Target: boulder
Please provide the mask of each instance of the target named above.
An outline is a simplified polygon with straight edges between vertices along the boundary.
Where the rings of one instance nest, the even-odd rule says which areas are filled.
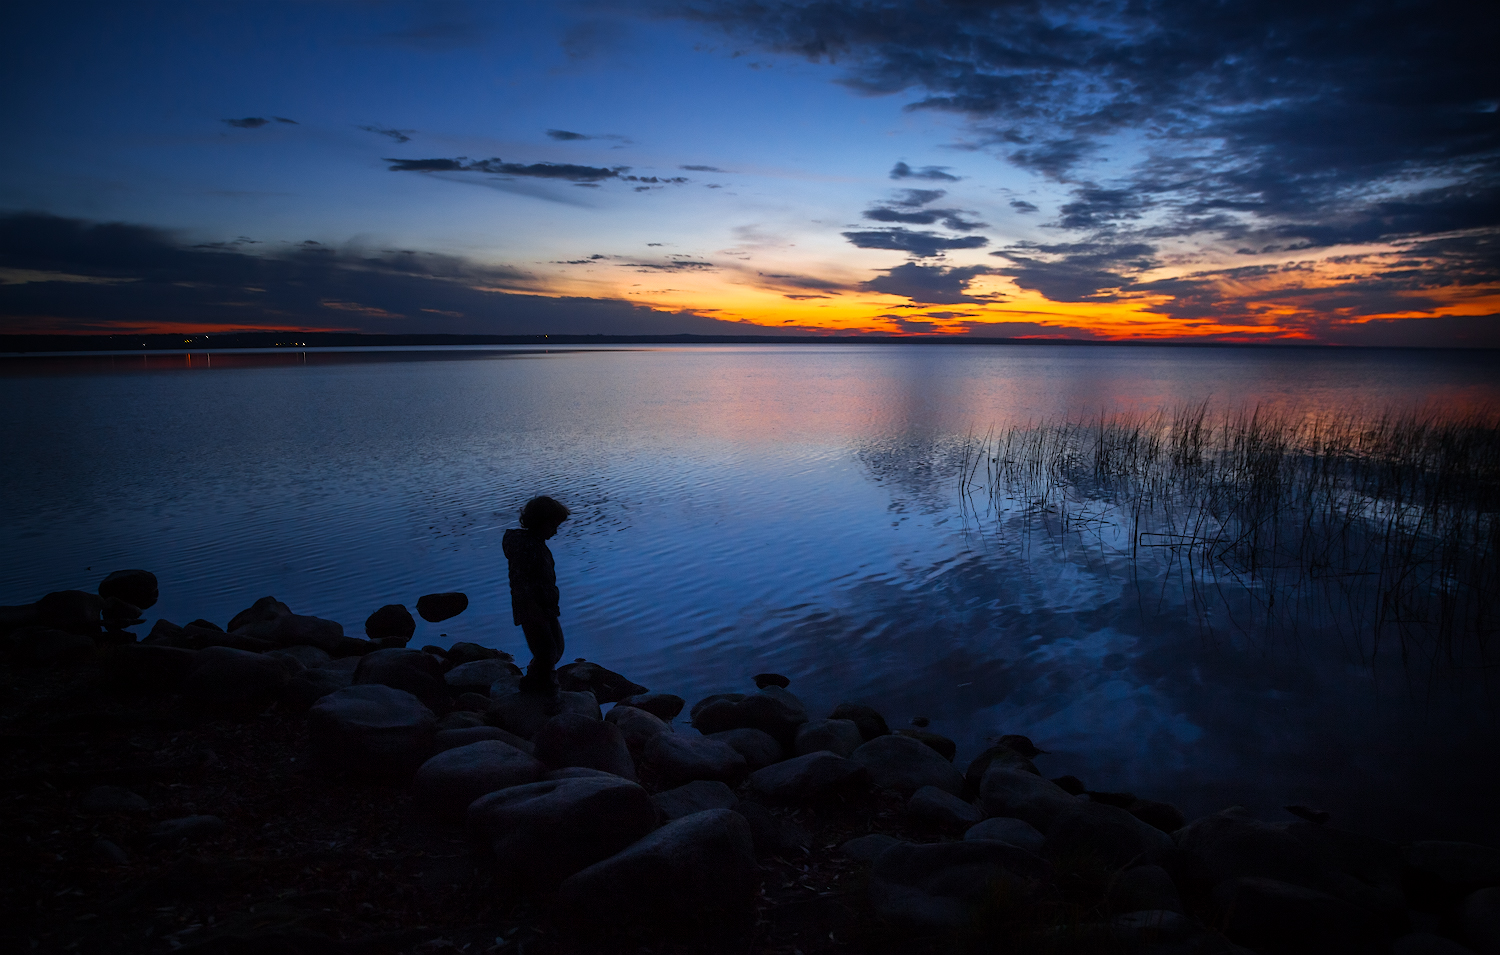
[[[1005,842],[1039,854],[1045,840],[1043,834],[1030,824],[1018,818],[1006,817],[994,817],[984,820],[970,827],[965,833],[964,838]]]
[[[308,729],[314,753],[328,765],[359,775],[396,778],[408,777],[432,754],[437,717],[412,694],[380,684],[355,685],[326,695],[309,710]]]
[[[749,775],[749,787],[767,799],[780,802],[813,803],[862,792],[871,786],[869,770],[861,764],[826,751],[818,751],[768,766]]]
[[[748,772],[745,758],[725,743],[705,737],[672,733],[661,733],[650,739],[642,751],[642,766],[648,768],[663,787],[671,788],[696,780],[716,780],[736,787]]]
[[[189,623],[173,636],[170,644],[196,650],[211,647],[224,647],[257,653],[263,653],[275,649],[276,645],[269,641],[241,633],[227,633],[216,628],[207,628]]]
[[[994,745],[981,752],[968,766],[964,775],[966,792],[976,796],[980,791],[984,775],[993,764],[1041,776],[1039,772],[1031,760],[1004,746]],[[1080,784],[1079,791],[1083,791]]]
[[[1035,855],[1008,843],[967,840],[923,845],[896,843],[874,859],[870,876],[870,898],[875,909],[893,922],[929,930],[957,929],[968,920],[972,908],[999,885],[1017,892],[1026,892],[1031,884],[1051,877],[1051,866]]]
[[[983,814],[978,808],[957,796],[935,786],[927,785],[916,790],[907,802],[906,811],[913,818],[941,825],[970,826],[982,820]]]
[[[749,728],[743,728],[712,734],[708,738],[727,744],[745,758],[748,771],[752,772],[781,761],[786,755],[783,746],[774,738],[763,731]]]
[[[1170,836],[1136,818],[1127,811],[1117,807],[1090,802],[1079,801],[1076,806],[1059,814],[1047,831],[1042,855],[1052,859],[1068,859],[1092,855],[1111,869],[1118,869],[1137,861],[1149,861],[1169,849],[1173,844]]]
[[[1461,937],[1478,955],[1500,955],[1500,887],[1490,887],[1474,892],[1465,898],[1459,908],[1458,918]]]
[[[953,762],[956,755],[956,743],[952,740],[938,734],[919,729],[903,729],[895,731],[895,735],[904,736],[917,740],[932,749],[949,762]]]
[[[732,790],[720,781],[698,780],[679,787],[655,794],[651,798],[659,813],[664,819],[671,820],[712,809],[731,809],[739,801]]]
[[[514,662],[514,657],[509,653],[470,642],[462,641],[455,643],[444,652],[450,664],[455,666],[474,661],[492,659],[507,662]]]
[[[294,660],[306,669],[323,667],[332,662],[331,656],[325,651],[316,647],[304,645],[298,645],[267,651],[267,656]]]
[[[211,647],[198,652],[182,683],[181,690],[184,701],[201,709],[221,712],[249,710],[263,707],[279,698],[291,679],[286,663],[296,663],[256,653],[224,647]]]
[[[1044,833],[1059,815],[1077,805],[1080,800],[1068,794],[1050,781],[1033,774],[1000,766],[992,766],[984,775],[981,786],[981,805],[987,816],[1008,816],[1022,819]]]
[[[353,685],[380,684],[411,693],[431,709],[447,709],[449,692],[441,666],[435,658],[419,650],[400,648],[379,649],[362,656],[354,672]]]
[[[1391,946],[1391,955],[1476,955],[1476,950],[1465,946],[1440,935],[1424,932],[1414,932],[1397,939]]]
[[[562,768],[549,770],[543,774],[542,779],[547,781],[583,778],[612,778],[617,779],[622,778],[615,774],[588,767],[564,767]]]
[[[0,606],[0,635],[8,634],[21,628],[40,625],[36,603],[22,605],[6,606]]]
[[[647,693],[649,688],[638,685],[619,674],[595,663],[582,661],[568,664],[558,668],[556,672],[559,685],[563,691],[582,692],[591,692],[600,704],[614,703],[631,696]]]
[[[1193,821],[1174,835],[1175,844],[1195,860],[1186,876],[1201,889],[1208,890],[1230,879],[1253,877],[1273,880],[1321,892],[1328,890],[1328,880],[1315,853],[1281,827],[1259,821],[1238,806]]]
[[[196,627],[201,629],[214,631],[222,633],[226,631],[215,623],[204,618],[196,618],[185,626],[192,627]]]
[[[507,788],[482,796],[470,805],[467,814],[470,831],[489,845],[497,861],[501,881],[526,890],[550,890],[572,874],[616,854],[649,833],[655,828],[656,811],[643,787],[619,777],[602,775],[548,780]]]
[[[753,681],[758,689],[763,689],[769,686],[773,686],[784,689],[789,686],[790,680],[783,675],[774,673],[760,673],[753,676]]]
[[[757,858],[778,856],[801,857],[801,851],[810,845],[811,837],[805,830],[792,821],[777,816],[761,804],[745,800],[737,800],[732,809],[745,818],[750,827]]]
[[[807,721],[806,710],[800,700],[786,690],[773,686],[769,686],[737,701],[725,698],[711,702],[701,708],[695,707],[692,719],[694,727],[705,735],[741,728],[760,729],[785,745],[790,745],[799,726]]]
[[[381,607],[372,613],[365,621],[364,628],[366,636],[371,640],[398,641],[403,645],[414,635],[416,627],[415,619],[403,604],[389,604]]]
[[[1478,844],[1449,841],[1418,841],[1402,850],[1405,877],[1415,896],[1421,900],[1454,901],[1481,888],[1500,885],[1500,850]]]
[[[483,722],[482,714],[486,714],[494,708],[494,702],[488,695],[474,692],[461,692],[452,700],[451,705],[455,711],[469,711],[477,716]],[[467,725],[480,725],[475,722]]]
[[[456,692],[475,692],[489,694],[495,684],[502,681],[510,684],[509,690],[513,691],[523,672],[515,664],[499,659],[485,659],[467,662],[454,666],[444,674],[444,681]]]
[[[417,771],[413,785],[413,796],[420,803],[440,814],[448,816],[462,815],[475,800],[491,792],[538,781],[546,769],[544,765],[531,755],[499,740],[482,740],[442,751],[427,760]]]
[[[737,925],[749,920],[758,887],[752,836],[746,819],[727,808],[705,810],[674,820],[624,850],[573,875],[561,885],[558,904],[571,921],[607,929],[611,934],[623,927],[648,927],[659,932],[667,923],[679,929],[689,924],[722,928],[726,922]]]
[[[172,845],[185,842],[198,842],[213,838],[224,832],[226,825],[221,818],[211,815],[192,815],[163,821],[149,830],[147,838],[148,842],[155,845]]]
[[[685,704],[684,698],[668,693],[642,693],[625,697],[617,702],[617,706],[633,707],[647,712],[664,721],[672,721],[681,712]]]
[[[888,735],[863,743],[851,758],[868,769],[873,783],[876,787],[892,789],[908,796],[924,786],[931,785],[954,795],[962,794],[964,777],[954,766],[931,748],[919,741],[906,736]]]
[[[332,621],[310,616],[294,614],[287,605],[268,595],[258,600],[249,608],[239,613],[229,622],[228,631],[268,642],[276,646],[310,645],[320,648],[335,656],[348,655],[340,652],[345,638],[342,625]]]
[[[1169,874],[1160,866],[1148,864],[1133,867],[1119,872],[1112,880],[1107,900],[1110,907],[1116,912],[1169,911],[1181,914],[1186,913],[1182,900]]]
[[[488,712],[488,707],[481,709],[473,710],[462,708],[459,705],[468,694],[463,694],[455,704],[455,708],[440,718],[437,725],[438,732],[450,730],[484,727],[501,732],[505,732],[495,727],[489,727],[485,721],[484,714]]]
[[[733,702],[738,702],[745,699],[745,694],[737,693],[723,693],[719,694],[712,694],[695,703],[690,712],[690,721],[695,720],[700,712],[706,707],[722,700]]]
[[[1176,911],[1158,909],[1130,911],[1117,916],[1109,922],[1107,927],[1109,936],[1116,945],[1122,944],[1132,951],[1182,951],[1186,947],[1175,943],[1189,943],[1196,940],[1195,936],[1204,937],[1203,929],[1195,921]],[[1205,946],[1188,949],[1194,951],[1226,951],[1229,947],[1221,942],[1213,949]]]
[[[122,629],[139,624],[144,622],[139,608],[117,597],[104,598],[101,614],[102,622],[106,629],[113,631]]]
[[[560,713],[550,719],[539,728],[533,739],[535,757],[550,768],[583,767],[598,769],[634,781],[636,776],[634,763],[621,731],[614,724],[573,713]]]
[[[1313,854],[1324,871],[1328,893],[1382,916],[1392,935],[1408,934],[1411,927],[1407,913],[1408,903],[1402,880],[1401,849],[1393,843],[1326,825],[1298,821],[1285,826],[1285,830]]]
[[[434,751],[439,753],[451,749],[483,741],[500,741],[528,754],[533,754],[533,746],[531,742],[499,728],[485,725],[454,728],[441,728],[436,732],[434,739]]]
[[[1158,801],[1138,799],[1126,808],[1132,815],[1151,826],[1165,833],[1170,834],[1175,832],[1186,824],[1185,814],[1177,807],[1168,803]]]
[[[818,751],[828,751],[847,758],[865,742],[858,727],[852,720],[843,719],[808,721],[797,728],[792,747],[798,756]]]
[[[542,695],[517,692],[492,697],[494,705],[485,716],[488,722],[526,739],[533,738],[542,725],[558,713],[572,713],[597,720],[602,718],[599,705],[591,693],[562,691],[555,702]]]
[[[196,655],[194,651],[166,646],[134,644],[112,648],[104,665],[115,681],[126,688],[146,692],[164,692],[177,690],[193,665]]]
[[[417,600],[417,608],[419,615],[428,622],[439,622],[456,616],[468,608],[468,600],[466,594],[459,592],[445,592],[423,595]]]
[[[290,678],[282,694],[283,703],[292,710],[298,712],[306,711],[325,695],[352,686],[352,671],[327,668],[310,668],[298,673]]]
[[[605,721],[616,726],[621,733],[629,750],[633,753],[640,753],[654,736],[671,731],[669,725],[646,710],[617,704],[604,717]]]
[[[843,843],[840,849],[848,857],[860,862],[871,863],[888,848],[903,841],[895,837],[879,832],[853,838]]]
[[[1220,883],[1214,891],[1213,899],[1224,933],[1233,941],[1260,951],[1267,950],[1290,955],[1319,955],[1330,952],[1373,952],[1388,949],[1389,937],[1371,914],[1332,896],[1303,886],[1268,878],[1251,876],[1230,878]]]
[[[36,622],[43,627],[91,637],[101,631],[101,614],[104,601],[98,596],[83,591],[71,590],[49,593],[35,603]]]
[[[150,808],[149,802],[137,793],[119,786],[102,785],[93,787],[85,793],[79,803],[79,808],[82,813],[100,815],[107,814],[144,812]]]
[[[881,714],[871,707],[861,704],[849,702],[842,702],[835,707],[829,718],[837,720],[844,719],[853,721],[859,729],[863,740],[868,741],[880,736],[889,735],[890,731],[886,722]]]
[[[107,601],[111,598],[117,598],[141,610],[148,609],[156,604],[159,598],[158,578],[152,573],[144,570],[132,569],[111,572],[99,584],[97,590],[99,597]]]

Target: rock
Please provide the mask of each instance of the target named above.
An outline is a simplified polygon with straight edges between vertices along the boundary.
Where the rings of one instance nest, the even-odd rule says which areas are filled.
[[[498,659],[483,659],[460,664],[449,669],[443,678],[447,684],[457,692],[469,691],[488,694],[493,685],[500,681],[511,683],[511,692],[522,675],[521,669],[512,663]]]
[[[830,719],[806,722],[797,728],[792,747],[798,756],[818,751],[827,751],[848,758],[863,744],[864,740],[857,725],[851,720],[843,719],[835,720]]]
[[[380,684],[411,693],[432,709],[446,709],[449,693],[441,665],[430,655],[414,649],[392,648],[377,650],[362,656],[353,676],[353,685]]]
[[[1321,892],[1328,888],[1323,867],[1313,852],[1284,829],[1259,821],[1240,807],[1234,807],[1196,820],[1179,830],[1173,838],[1177,846],[1197,860],[1188,877],[1205,890],[1232,879],[1254,877],[1269,879]]]
[[[211,815],[191,815],[160,822],[148,832],[148,842],[157,845],[171,845],[183,842],[198,842],[218,836],[227,828],[222,818]]]
[[[256,653],[264,653],[273,649],[277,646],[269,641],[240,633],[230,634],[215,628],[211,629],[188,624],[172,637],[171,644],[197,650],[212,647],[224,647]]]
[[[514,662],[514,657],[509,653],[470,642],[459,641],[455,643],[444,652],[450,664],[455,666],[479,660],[498,660],[506,662]]]
[[[891,789],[909,795],[924,786],[931,785],[957,796],[963,791],[963,776],[955,767],[935,751],[921,742],[906,736],[882,736],[865,743],[853,754],[852,759],[868,768],[873,783],[876,787]]]
[[[96,858],[105,863],[118,866],[129,864],[129,854],[117,844],[107,839],[100,838],[94,843],[93,850]]]
[[[249,608],[236,615],[229,623],[229,632],[267,641],[276,646],[310,645],[322,649],[334,656],[348,655],[340,652],[344,639],[343,626],[335,622],[316,617],[294,614],[287,605],[268,595],[258,600]]]
[[[148,609],[156,604],[159,598],[158,578],[152,573],[144,570],[132,569],[112,572],[99,583],[97,590],[98,596],[106,601],[113,597],[142,610]]]
[[[554,710],[551,701],[541,695],[517,692],[493,697],[493,707],[485,716],[489,722],[526,739],[533,738],[542,725],[560,712],[573,713],[597,720],[602,718],[599,705],[591,693],[561,691]]]
[[[1332,826],[1307,822],[1293,822],[1282,828],[1311,852],[1323,869],[1327,882],[1325,891],[1380,916],[1392,935],[1404,935],[1411,930],[1402,878],[1401,851],[1394,843],[1342,830]]]
[[[26,628],[12,633],[9,642],[12,657],[22,664],[45,667],[76,666],[88,661],[94,654],[96,649],[95,640],[91,637],[54,628]]]
[[[916,790],[907,802],[906,812],[914,818],[943,825],[954,825],[971,826],[983,819],[983,813],[976,807],[957,796],[935,786],[927,785]]]
[[[291,679],[283,660],[256,653],[224,647],[209,647],[198,652],[182,684],[181,691],[184,701],[201,709],[219,712],[243,711],[261,708],[279,698]]]
[[[749,784],[753,790],[768,799],[781,802],[812,803],[864,792],[871,784],[869,769],[861,764],[826,751],[819,751],[790,759],[761,769],[750,775]]]
[[[1074,807],[1060,814],[1047,830],[1042,855],[1055,860],[1089,855],[1098,859],[1111,869],[1119,869],[1133,862],[1148,861],[1172,846],[1172,838],[1117,807],[1081,801]]]
[[[676,787],[695,780],[716,780],[736,787],[748,773],[747,760],[726,743],[706,737],[672,733],[661,733],[650,739],[642,752],[642,765],[648,767],[663,787]]]
[[[871,863],[888,848],[903,841],[887,834],[874,833],[852,838],[841,845],[841,851],[850,858],[860,862]]]
[[[629,696],[617,702],[617,706],[631,707],[643,710],[664,721],[671,721],[679,715],[685,704],[684,698],[668,693],[643,693]]]
[[[414,635],[416,627],[415,620],[403,604],[389,604],[381,607],[372,613],[365,621],[364,628],[366,636],[373,641],[397,641],[403,646]]]
[[[316,647],[304,645],[297,645],[268,651],[267,656],[294,660],[303,667],[309,669],[323,667],[332,662],[331,656],[325,651]]]
[[[1475,950],[1459,944],[1443,936],[1422,932],[1415,932],[1397,939],[1391,946],[1391,955],[1475,955]]]
[[[172,691],[179,687],[193,664],[197,654],[193,651],[174,647],[135,644],[112,648],[105,665],[116,682],[128,688],[148,692],[161,692]]]
[[[615,854],[651,832],[655,826],[655,810],[644,788],[613,775],[543,781],[495,791],[472,802],[467,813],[470,831],[489,844],[498,863],[499,878],[525,890],[551,889],[572,874]]]
[[[40,626],[36,603],[22,605],[8,606],[0,606],[0,635],[6,635],[24,627]]]
[[[757,858],[800,855],[800,850],[808,846],[812,840],[807,832],[794,823],[779,818],[763,805],[745,800],[737,800],[731,809],[745,818],[750,828]]]
[[[327,764],[358,775],[399,778],[410,776],[432,753],[436,728],[436,716],[412,694],[380,684],[351,686],[324,696],[309,711],[308,729],[315,753]]]
[[[121,630],[144,622],[139,608],[117,597],[109,597],[104,600],[101,610],[101,617],[103,625],[109,630]]]
[[[1070,795],[1084,795],[1087,791],[1087,786],[1079,779],[1075,776],[1071,775],[1066,775],[1052,779],[1052,781]]]
[[[222,633],[226,631],[221,627],[214,623],[203,618],[197,618],[184,626],[214,631]]]
[[[769,686],[773,686],[784,689],[789,686],[790,680],[786,677],[782,675],[773,673],[762,673],[754,676],[753,680],[758,689],[763,689]]]
[[[1134,816],[1149,825],[1169,835],[1175,832],[1186,824],[1185,814],[1175,806],[1164,802],[1145,800],[1137,800],[1126,809]]]
[[[614,724],[572,713],[562,713],[550,719],[539,728],[533,739],[535,756],[551,769],[576,766],[598,769],[635,781],[636,775],[634,763],[621,731]]]
[[[1322,955],[1329,952],[1373,952],[1389,947],[1389,938],[1371,915],[1348,903],[1321,892],[1301,886],[1263,877],[1237,877],[1221,882],[1212,895],[1225,933],[1231,940],[1258,950],[1267,950],[1290,955]]]
[[[605,721],[616,726],[621,733],[631,753],[640,753],[654,736],[671,731],[669,725],[646,710],[617,704],[604,717]]]
[[[693,712],[693,726],[705,735],[741,728],[758,728],[788,747],[792,742],[797,728],[807,721],[806,709],[797,697],[785,690],[774,686],[769,686],[736,701],[726,699],[715,701]]]
[[[647,693],[647,688],[634,683],[621,675],[597,664],[584,661],[571,663],[558,668],[556,672],[560,687],[566,691],[579,692],[583,691],[592,692],[600,704],[613,703],[631,696]]]
[[[978,839],[1005,842],[1039,854],[1046,838],[1034,827],[1021,819],[1009,817],[993,817],[982,821],[970,827],[965,833],[964,839]]]
[[[781,761],[785,756],[785,749],[776,739],[763,731],[749,728],[743,728],[712,734],[708,738],[722,742],[728,745],[745,758],[748,771],[753,772]]]
[[[1185,914],[1182,900],[1169,874],[1160,866],[1148,864],[1126,869],[1116,874],[1111,884],[1107,901],[1112,909],[1119,912],[1158,911],[1168,911]]]
[[[350,674],[351,679],[354,672],[362,660],[362,655],[351,655],[353,656],[335,657],[330,663],[326,664],[321,668],[325,669],[340,670]]]
[[[40,626],[86,636],[91,636],[100,632],[103,598],[83,591],[71,590],[49,593],[35,604],[37,621]]]
[[[849,702],[840,702],[830,715],[830,719],[845,719],[853,721],[859,729],[862,737],[867,742],[879,736],[889,735],[890,731],[886,722],[881,714],[871,707],[861,704]]]
[[[103,785],[93,787],[85,793],[79,803],[80,811],[90,814],[105,814],[143,812],[149,809],[149,803],[145,798],[130,790],[118,786]]]
[[[731,809],[738,801],[733,791],[721,781],[697,780],[676,788],[655,794],[651,798],[661,816],[668,821],[711,809]]]
[[[1134,793],[1094,791],[1090,790],[1085,793],[1092,802],[1128,810],[1130,806],[1134,805],[1138,800]]]
[[[987,816],[1008,816],[1022,819],[1041,831],[1046,831],[1059,815],[1077,805],[1080,801],[1051,782],[1033,774],[1000,766],[993,766],[985,773],[981,786],[981,805]]]
[[[1151,946],[1164,945],[1186,942],[1194,936],[1202,934],[1202,928],[1184,915],[1174,910],[1134,910],[1115,917],[1109,924],[1109,935],[1116,944]]]
[[[543,774],[542,779],[550,781],[555,780],[585,778],[610,778],[617,779],[622,778],[615,774],[588,767],[565,767],[558,769],[549,770]]]
[[[956,755],[956,743],[952,740],[935,733],[928,732],[920,729],[902,729],[893,732],[897,735],[915,739],[932,749],[951,763]]]
[[[424,595],[417,600],[417,611],[427,622],[439,622],[456,616],[468,608],[468,597],[462,592],[445,592]]]
[[[971,907],[1000,885],[1017,892],[1026,892],[1032,883],[1050,877],[1051,868],[1043,859],[1007,843],[968,840],[924,845],[899,843],[886,849],[873,862],[870,878],[870,896],[873,907],[892,922],[936,930],[959,928],[967,921]]]
[[[710,809],[672,821],[624,850],[566,879],[559,891],[559,906],[570,920],[606,928],[612,934],[622,927],[640,926],[659,930],[666,923],[680,929],[685,923],[722,928],[725,922],[737,925],[748,921],[758,887],[752,838],[747,820],[729,809]]]
[[[987,748],[969,764],[964,774],[966,792],[975,795],[979,793],[984,774],[994,764],[1040,776],[1039,772],[1031,761],[1007,747],[995,745]]]
[[[1458,919],[1461,937],[1478,955],[1500,955],[1500,887],[1490,887],[1474,892],[1465,898],[1459,908]]]
[[[324,648],[336,659],[363,655],[381,648],[379,644],[368,640],[346,636],[342,636],[333,639],[330,646]]]
[[[479,714],[482,723],[482,714],[486,714],[492,710],[494,706],[493,700],[486,694],[474,692],[459,693],[450,703],[455,711],[469,711],[475,714]]]
[[[498,740],[482,740],[442,751],[427,760],[417,771],[413,785],[413,796],[420,803],[440,814],[450,816],[463,814],[471,803],[488,793],[538,781],[546,769],[544,765],[530,754]]]
[[[1029,759],[1033,759],[1038,755],[1046,755],[1047,751],[1037,748],[1027,736],[1015,734],[1005,734],[996,740],[997,745],[1006,747]]]
[[[499,728],[484,725],[455,728],[440,728],[434,738],[434,751],[440,752],[482,741],[497,741],[505,743],[529,755],[533,755],[533,746],[531,742]]]
[[[500,732],[506,732],[495,727],[488,726],[484,718],[487,708],[482,710],[472,710],[456,707],[438,720],[437,727],[439,733],[450,730],[466,729],[482,727]],[[498,737],[484,737],[488,738],[500,738]]]
[[[1413,892],[1419,899],[1456,900],[1478,889],[1500,884],[1500,850],[1478,844],[1448,841],[1418,841],[1403,849],[1404,872]]]
[[[328,668],[310,668],[290,678],[282,694],[283,703],[293,711],[304,712],[329,693],[344,689],[352,685],[352,671]]]

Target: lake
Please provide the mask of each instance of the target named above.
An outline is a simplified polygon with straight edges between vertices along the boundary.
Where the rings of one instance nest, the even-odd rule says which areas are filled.
[[[1341,627],[1313,622],[1293,633],[1206,624],[1185,598],[1115,551],[1039,531],[1024,534],[960,492],[963,463],[975,437],[1027,422],[1200,404],[1301,413],[1500,407],[1500,377],[1493,353],[1307,349],[874,344],[162,354],[15,358],[0,361],[5,549],[0,559],[0,603],[26,603],[53,589],[92,589],[107,571],[140,566],[159,575],[162,597],[149,620],[227,619],[266,594],[362,635],[363,619],[380,605],[448,589],[467,592],[471,608],[442,624],[420,624],[412,646],[471,640],[528,657],[510,615],[501,534],[530,495],[551,492],[575,512],[554,541],[570,660],[582,656],[691,701],[711,692],[746,690],[757,671],[784,673],[817,718],[843,698],[875,704],[895,727],[921,715],[958,743],[961,764],[1001,733],[1026,733],[1045,749],[1041,771],[1179,804],[1190,817],[1240,803],[1276,820],[1291,802],[1331,810],[1336,824],[1392,835],[1500,842],[1488,766],[1500,742],[1494,666],[1406,666],[1390,650],[1374,658]]]

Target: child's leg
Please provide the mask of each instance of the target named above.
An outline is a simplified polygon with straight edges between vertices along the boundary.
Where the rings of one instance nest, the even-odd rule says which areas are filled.
[[[540,617],[522,622],[523,633],[533,657],[527,668],[527,672],[521,683],[521,689],[531,692],[550,693],[556,690],[555,664],[561,657],[563,650],[563,635],[557,618]]]

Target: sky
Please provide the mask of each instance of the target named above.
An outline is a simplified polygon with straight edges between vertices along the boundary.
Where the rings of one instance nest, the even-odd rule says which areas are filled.
[[[8,4],[0,15],[1,115],[9,147],[0,152],[0,333],[315,330],[450,334],[895,334],[1500,348],[1500,8],[1441,2],[774,2],[285,2]]]

